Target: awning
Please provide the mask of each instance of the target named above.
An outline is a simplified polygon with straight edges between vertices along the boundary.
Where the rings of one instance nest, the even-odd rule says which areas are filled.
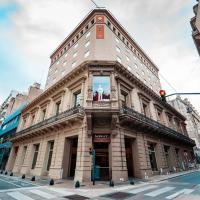
[[[12,142],[8,142],[10,141],[0,144],[0,149],[5,148],[11,148],[12,146]]]

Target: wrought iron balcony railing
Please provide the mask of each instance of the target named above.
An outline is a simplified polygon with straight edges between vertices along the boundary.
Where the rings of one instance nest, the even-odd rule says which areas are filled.
[[[157,132],[158,132],[163,135],[166,136],[179,140],[183,141],[186,143],[192,145],[190,146],[195,146],[195,144],[194,140],[193,140],[179,132],[176,131],[154,120],[149,118],[143,114],[139,113],[136,111],[132,109],[127,107],[123,107],[120,111],[120,114],[123,115],[127,115],[129,116],[137,122],[152,128],[153,129]]]
[[[81,107],[75,107],[70,109],[69,109],[57,115],[51,117],[45,120],[31,126],[18,132],[17,131],[16,137],[17,137],[26,133],[34,130],[40,128],[45,127],[47,125],[54,124],[52,123],[57,122],[59,121],[75,114],[78,114],[83,115],[84,113],[84,109]]]

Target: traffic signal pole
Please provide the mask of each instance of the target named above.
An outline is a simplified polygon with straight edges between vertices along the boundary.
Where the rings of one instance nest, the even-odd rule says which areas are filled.
[[[164,96],[166,97],[169,97],[175,95],[200,95],[200,93],[173,93],[168,95]]]

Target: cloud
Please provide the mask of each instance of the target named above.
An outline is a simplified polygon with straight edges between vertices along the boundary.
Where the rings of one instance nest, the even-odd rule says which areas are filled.
[[[162,75],[166,78],[177,91],[198,92],[200,83],[198,75],[200,73],[199,60],[191,35],[190,18],[194,15],[192,8],[196,1],[184,0],[168,1],[170,0],[150,0],[145,2],[140,0],[114,0],[116,1],[95,0],[101,6],[106,6],[139,44],[158,66]],[[12,44],[11,53],[18,55],[20,58],[17,62],[18,74],[24,75],[24,83],[31,83],[35,81],[42,81],[43,85],[46,79],[48,68],[50,64],[49,56],[53,51],[64,39],[94,6],[89,0],[42,0],[38,1],[32,0],[11,0],[8,2],[14,2],[17,6],[16,12],[10,16],[12,26],[8,28],[6,27],[0,30],[0,34],[4,34],[4,38]],[[24,89],[23,84],[18,84],[11,82],[8,89]],[[164,87],[169,94],[175,91],[161,78]],[[197,108],[200,110],[198,101],[200,97],[189,97]],[[0,91],[1,101],[6,98],[6,95]],[[0,1],[5,3],[8,0]]]

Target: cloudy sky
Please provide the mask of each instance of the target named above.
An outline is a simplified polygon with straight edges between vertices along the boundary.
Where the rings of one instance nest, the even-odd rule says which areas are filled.
[[[73,29],[94,6],[90,0],[0,0],[0,104],[7,97],[12,89],[23,91],[27,91],[28,86],[36,81],[41,82],[44,87],[50,61],[49,56],[53,51]],[[146,1],[136,0],[95,0],[100,6],[104,6],[111,11],[114,15],[158,66],[160,70],[162,84],[167,93],[182,92],[200,92],[200,59],[198,55],[191,36],[190,18],[194,16],[192,8],[195,3],[196,5],[196,0],[150,0]],[[200,112],[200,96],[192,96],[188,97]],[[164,79],[168,80],[168,84]]]

